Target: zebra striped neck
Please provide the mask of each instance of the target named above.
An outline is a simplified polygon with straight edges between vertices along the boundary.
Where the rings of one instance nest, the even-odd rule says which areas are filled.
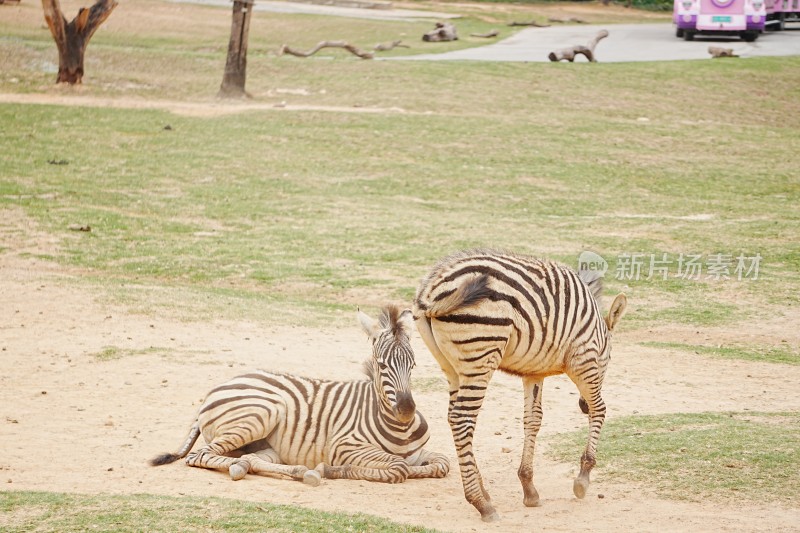
[[[372,433],[377,439],[374,443],[378,445],[386,452],[405,457],[412,455],[427,443],[429,436],[427,423],[422,415],[417,411],[412,419],[408,422],[402,422],[397,419],[389,405],[382,400],[382,396],[374,384],[369,384],[369,387],[364,390],[366,403],[370,406],[364,413],[366,421],[373,429]]]
[[[393,408],[377,388],[373,380],[367,390],[367,396],[371,405],[377,407],[373,412],[373,420],[381,426],[387,427],[391,432],[408,432],[418,421],[418,414],[408,422],[402,422],[395,416]]]

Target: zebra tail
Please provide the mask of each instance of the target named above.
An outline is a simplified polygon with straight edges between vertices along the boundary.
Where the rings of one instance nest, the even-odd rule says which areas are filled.
[[[579,278],[587,285],[590,291],[599,305],[601,302],[602,293],[603,287],[603,282],[602,273],[592,270],[580,270],[578,273]]]
[[[159,455],[151,459],[148,463],[152,466],[159,466],[172,463],[186,456],[194,445],[200,434],[200,430],[199,426],[196,422],[192,427],[181,449],[176,453],[167,453]]]
[[[488,297],[492,291],[489,287],[489,276],[485,273],[468,281],[440,300],[433,303],[426,312],[427,317],[434,318],[447,315],[463,308],[471,306]]]

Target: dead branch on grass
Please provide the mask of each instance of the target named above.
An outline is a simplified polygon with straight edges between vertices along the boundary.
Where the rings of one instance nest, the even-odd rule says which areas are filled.
[[[448,22],[437,22],[435,25],[435,29],[423,35],[422,40],[426,42],[441,42],[458,40],[457,32],[455,26]]]
[[[584,20],[576,17],[562,18],[558,17],[552,17],[548,19],[549,22],[558,23],[571,23],[584,24],[588,22]]]
[[[393,49],[398,47],[405,48],[410,48],[410,46],[403,44],[401,40],[397,40],[390,43],[382,43],[375,46],[373,50],[380,52],[385,51],[389,51]]]
[[[286,54],[295,55],[293,56],[306,58],[311,56],[318,52],[320,49],[329,47],[334,48],[342,48],[363,59],[373,59],[374,55],[372,52],[366,52],[359,49],[353,45],[345,41],[321,41],[313,48],[305,52],[294,49],[287,45],[286,44],[282,45],[278,53],[279,56]]]
[[[729,48],[725,48],[710,46],[708,49],[708,53],[711,54],[712,58],[720,58],[731,57],[731,58],[740,57],[734,53],[733,49]]]
[[[576,55],[581,54],[585,56],[590,62],[596,62],[594,50],[598,42],[609,35],[608,31],[604,30],[600,30],[597,34],[586,46],[578,45],[572,47],[560,49],[550,53],[548,57],[550,61],[555,62],[565,60],[572,62],[574,61]]]
[[[537,27],[544,28],[552,26],[548,24],[541,24],[534,20],[528,22],[522,22],[512,21],[507,25],[513,27],[518,26],[522,26]]]
[[[498,36],[499,35],[499,31],[495,29],[492,30],[486,33],[480,34],[474,33],[470,34],[471,37],[484,38],[493,38]]]

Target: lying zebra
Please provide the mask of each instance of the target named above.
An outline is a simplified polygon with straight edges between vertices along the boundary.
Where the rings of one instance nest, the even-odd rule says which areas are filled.
[[[213,469],[227,469],[234,480],[242,479],[248,473],[299,480],[316,487],[322,477],[333,479],[356,479],[394,483],[402,482],[409,478],[437,478],[446,476],[450,468],[446,456],[422,449],[429,439],[428,424],[416,408],[410,389],[410,373],[416,362],[408,338],[412,327],[410,311],[387,306],[377,322],[359,311],[359,321],[373,344],[373,355],[363,366],[369,379],[353,381],[328,381],[260,371],[237,377],[213,389],[207,396],[184,444],[178,452],[160,455],[149,462],[154,466],[168,464],[186,456],[187,465]],[[201,432],[207,444],[189,454]]]

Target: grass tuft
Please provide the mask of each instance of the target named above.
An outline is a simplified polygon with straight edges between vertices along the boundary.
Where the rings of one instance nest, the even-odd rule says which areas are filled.
[[[628,480],[638,482],[664,496],[688,501],[748,501],[794,503],[800,496],[800,471],[793,467],[800,449],[800,412],[771,413],[742,412],[659,415],[655,416],[632,416],[608,420],[604,426],[598,452],[597,476],[610,479]],[[553,437],[549,453],[560,461],[573,462],[581,455],[586,442],[586,431],[576,431]]]
[[[6,533],[18,533],[33,531],[86,532],[192,531],[283,532],[301,531],[313,533],[342,532],[376,532],[421,533],[435,531],[423,527],[397,524],[387,520],[362,514],[331,513],[289,506],[253,503],[219,498],[179,498],[150,495],[113,496],[105,495],[94,496],[43,492],[13,492],[0,492],[0,527]]]
[[[698,345],[670,342],[643,342],[644,346],[674,349],[693,352],[699,355],[708,355],[716,357],[762,362],[796,365],[800,365],[800,352],[797,348],[793,349],[789,346],[781,347],[768,347],[758,348],[750,346],[716,346]]]

